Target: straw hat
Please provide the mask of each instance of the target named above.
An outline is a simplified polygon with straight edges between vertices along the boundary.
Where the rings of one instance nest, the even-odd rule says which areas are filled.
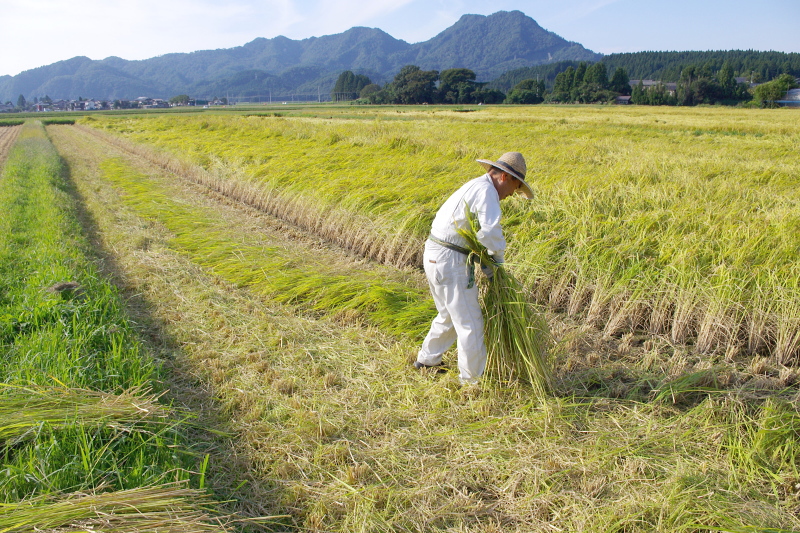
[[[522,183],[521,192],[528,199],[532,199],[534,195],[533,191],[529,185],[525,182],[525,177],[527,168],[525,160],[521,153],[517,152],[509,152],[504,154],[495,162],[488,160],[479,159],[475,160],[482,165],[487,171],[494,167],[513,176]]]

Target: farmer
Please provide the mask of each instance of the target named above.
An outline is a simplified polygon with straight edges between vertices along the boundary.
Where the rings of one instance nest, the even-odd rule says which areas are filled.
[[[466,207],[477,217],[480,227],[476,237],[487,249],[496,264],[503,264],[506,244],[500,222],[501,214],[500,201],[520,190],[526,198],[531,199],[534,193],[525,180],[526,162],[519,152],[504,153],[496,162],[481,159],[477,160],[488,172],[466,183],[445,202],[436,214],[424,251],[424,268],[438,313],[432,324],[413,365],[419,369],[441,366],[443,353],[457,340],[459,376],[462,384],[475,384],[484,372],[487,355],[484,339],[483,319],[479,302],[478,289],[471,277],[472,267],[467,264],[469,251],[465,248],[467,244],[456,228],[467,228]],[[494,269],[490,265],[482,270],[490,279]]]

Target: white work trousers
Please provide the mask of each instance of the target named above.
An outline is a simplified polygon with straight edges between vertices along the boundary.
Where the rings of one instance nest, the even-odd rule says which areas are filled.
[[[484,339],[483,320],[480,304],[477,284],[468,290],[468,275],[465,254],[446,248],[429,240],[426,242],[423,259],[425,272],[438,313],[434,320],[418,354],[418,362],[427,365],[437,365],[441,363],[443,354],[457,341],[459,375],[462,383],[476,383],[485,370],[487,354]]]

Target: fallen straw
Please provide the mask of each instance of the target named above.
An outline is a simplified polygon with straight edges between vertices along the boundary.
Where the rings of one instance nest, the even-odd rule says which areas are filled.
[[[543,398],[551,389],[551,375],[548,360],[549,349],[552,344],[548,326],[543,316],[535,310],[521,285],[504,266],[494,263],[485,246],[478,241],[477,236],[480,226],[476,216],[465,206],[469,226],[465,229],[459,229],[459,233],[466,239],[468,248],[473,252],[468,260],[479,262],[482,267],[491,267],[494,273],[490,281],[483,284],[481,299],[484,317],[484,332],[488,358],[485,376],[487,380],[503,383],[521,381],[530,384],[538,396]]]
[[[191,489],[179,483],[116,491],[47,495],[20,502],[0,504],[0,532],[23,532],[50,531],[84,533],[92,532],[189,533],[222,532],[233,531],[225,522],[225,517],[214,516],[208,511],[209,497],[205,492]]]
[[[56,428],[76,424],[89,425],[93,424],[106,425],[118,427],[138,422],[146,418],[150,420],[167,417],[168,409],[157,402],[157,397],[147,389],[135,388],[117,394],[67,387],[22,387],[0,382],[0,444],[33,436],[33,430],[43,424]]]

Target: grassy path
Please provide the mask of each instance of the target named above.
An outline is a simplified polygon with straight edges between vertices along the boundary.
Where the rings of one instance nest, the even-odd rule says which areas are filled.
[[[559,396],[543,406],[531,403],[523,390],[460,389],[452,373],[437,377],[408,372],[417,339],[397,340],[362,316],[345,309],[322,317],[308,299],[294,306],[277,303],[255,283],[225,281],[237,269],[226,252],[235,245],[242,275],[269,278],[274,269],[334,280],[337,269],[355,280],[378,276],[397,289],[420,290],[420,275],[359,262],[306,237],[286,241],[294,230],[149,168],[74,128],[59,126],[48,130],[67,163],[96,228],[96,244],[106,251],[106,266],[126,292],[145,337],[173,372],[171,396],[201,413],[201,423],[234,434],[234,440],[197,433],[212,454],[207,483],[247,516],[289,515],[267,527],[276,531],[666,531],[745,531],[747,526],[799,529],[796,463],[800,449],[800,418],[784,392],[760,399],[724,392],[688,395],[683,406],[599,398],[587,400]],[[309,261],[272,262],[286,252]],[[186,228],[193,219],[198,227],[193,239]],[[707,383],[697,382],[694,389],[714,389]],[[270,268],[254,270],[260,259]]]

